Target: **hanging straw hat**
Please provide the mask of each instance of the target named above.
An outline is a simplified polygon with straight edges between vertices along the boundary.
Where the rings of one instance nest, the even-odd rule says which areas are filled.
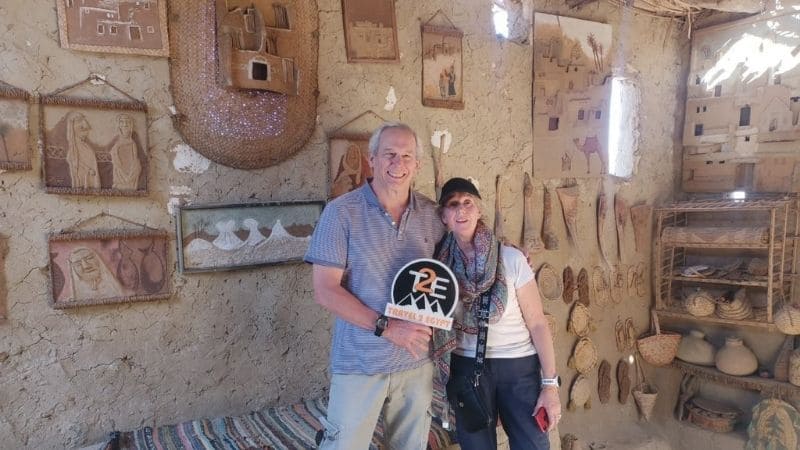
[[[561,278],[553,268],[547,263],[543,263],[538,270],[536,278],[540,293],[545,298],[549,300],[556,300],[561,297],[563,290],[563,282]]]

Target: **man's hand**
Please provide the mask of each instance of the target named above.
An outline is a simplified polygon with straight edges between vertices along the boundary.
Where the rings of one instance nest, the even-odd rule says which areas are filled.
[[[430,327],[403,320],[395,319],[390,318],[388,325],[382,336],[392,343],[405,349],[416,359],[425,354],[429,351],[432,332]]]

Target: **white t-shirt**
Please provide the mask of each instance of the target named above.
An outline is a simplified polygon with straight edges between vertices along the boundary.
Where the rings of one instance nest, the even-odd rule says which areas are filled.
[[[534,278],[534,274],[521,251],[515,248],[503,245],[501,249],[501,262],[504,266],[508,295],[505,312],[497,323],[489,325],[488,330],[486,358],[516,358],[536,354],[536,350],[531,340],[529,331],[524,321],[517,297],[516,290],[529,282]],[[457,346],[453,353],[468,357],[474,357],[477,341],[477,335],[467,334],[457,330]],[[462,306],[459,302],[455,315],[463,314]]]

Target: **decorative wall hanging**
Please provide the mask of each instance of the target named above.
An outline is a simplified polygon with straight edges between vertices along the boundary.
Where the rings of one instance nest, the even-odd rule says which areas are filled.
[[[751,192],[797,192],[800,188],[800,159],[796,151],[800,134],[800,66],[796,63],[798,39],[796,11],[790,7],[773,14],[758,14],[745,19],[702,29],[693,35],[688,78],[683,140],[682,185],[684,192],[726,192],[740,190]],[[762,59],[753,55],[766,55]]]
[[[608,207],[605,193],[601,191],[598,196],[596,213],[597,233],[598,248],[603,259],[607,264],[609,260],[603,241],[605,234],[607,211],[607,207]]]
[[[625,359],[620,359],[617,366],[616,375],[618,387],[618,400],[620,404],[626,404],[630,395],[631,385],[631,381],[629,373],[630,369],[629,364]]]
[[[588,307],[590,304],[590,295],[589,297],[590,288],[589,284],[590,282],[588,272],[584,267],[579,272],[577,279],[578,302]]]
[[[792,450],[800,447],[800,413],[790,404],[778,399],[771,398],[762,400],[752,410],[752,419],[747,429],[748,435],[748,441],[745,450]]]
[[[591,388],[589,379],[582,374],[578,374],[575,379],[570,390],[567,409],[574,412],[577,408],[582,406],[586,409],[591,409]]]
[[[543,209],[542,240],[543,240],[545,249],[550,250],[558,250],[559,245],[559,241],[553,228],[552,207],[552,201],[550,192],[548,188],[544,188]]]
[[[28,120],[29,106],[28,102],[30,95],[25,91],[0,81],[0,169],[7,170],[31,170],[31,157],[29,143],[29,125]]]
[[[462,44],[463,34],[440,9],[435,15],[421,26],[422,38],[422,104],[426,106],[455,109],[464,109],[462,67]],[[433,23],[436,18],[437,24]]]
[[[563,279],[564,289],[562,297],[565,304],[569,304],[573,302],[577,291],[577,287],[574,272],[570,266],[566,266],[563,271]]]
[[[608,172],[607,145],[610,90],[610,52],[612,45],[612,26],[605,24],[535,12],[534,21],[533,69],[534,76],[532,113],[534,146],[537,150],[534,154],[534,176],[538,178],[569,177],[598,177]]]
[[[504,222],[502,213],[501,204],[502,199],[501,196],[501,175],[496,175],[495,192],[495,203],[494,207],[495,212],[494,223],[494,233],[497,238],[500,242],[504,242],[506,239],[506,237],[503,225]]]
[[[292,2],[254,2],[246,6],[239,5],[234,1],[220,0],[217,8],[225,7],[223,11],[218,10],[217,32],[218,67],[220,79],[224,86],[240,89],[264,90],[294,96],[298,94],[301,73],[293,58],[298,40],[296,25],[298,22]]]
[[[8,251],[8,238],[0,234],[0,323],[7,319],[7,297],[8,293],[5,272],[5,262]]]
[[[219,71],[218,56],[217,29],[225,24],[223,19],[237,8],[232,2],[221,0],[198,3],[191,0],[172,0],[170,4],[171,29],[170,38],[171,51],[170,66],[171,88],[174,105],[173,119],[176,127],[188,145],[207,158],[220,164],[240,169],[258,169],[278,164],[295,154],[306,143],[316,124],[318,40],[318,14],[316,1],[259,2],[255,4],[264,21],[266,35],[282,36],[280,42],[267,40],[265,44],[268,53],[273,50],[280,63],[277,67],[267,66],[278,60],[256,60],[245,69],[257,80],[265,76],[274,80],[279,74],[286,79],[293,70],[298,80],[296,96],[257,89],[231,89],[226,87]],[[255,28],[256,15],[254,10],[251,15],[237,17],[245,22],[245,31]],[[218,36],[223,41],[238,34],[234,23],[227,28],[229,33]]]
[[[529,174],[526,172],[524,176],[523,193],[524,204],[523,205],[523,247],[530,254],[534,254],[542,251],[545,247],[540,237],[540,233],[537,229],[534,218],[534,208],[533,201],[534,189]]]
[[[540,293],[545,298],[549,300],[556,300],[560,298],[563,292],[563,284],[561,278],[553,268],[547,263],[543,263],[536,272],[536,278]]]
[[[136,54],[151,56],[169,56],[169,42],[167,28],[167,0],[146,0],[136,1],[114,0],[56,0],[61,47],[76,50],[107,53]]]
[[[623,246],[622,244],[625,238],[625,230],[627,226],[628,208],[627,203],[618,193],[614,198],[614,205],[615,219],[617,234],[617,246],[618,258],[621,260],[623,252]]]
[[[254,203],[219,205],[195,205],[179,207],[177,213],[178,265],[182,273],[230,270],[285,263],[301,262],[310,242],[311,236],[324,206],[323,202],[297,202],[293,203]]]
[[[610,398],[611,378],[610,369],[610,363],[606,360],[602,360],[598,369],[598,394],[600,403],[605,404],[609,402]]]
[[[579,190],[577,185],[573,186],[567,187],[561,187],[556,189],[561,206],[564,220],[566,226],[568,237],[574,247],[578,241],[577,231],[578,227],[577,223]]]
[[[167,234],[163,231],[153,229],[139,230],[73,232],[51,235],[48,240],[50,275],[50,306],[60,309],[78,306],[157,300],[170,297],[170,276],[167,255]]]
[[[592,341],[587,337],[582,337],[576,344],[571,355],[568,360],[568,367],[576,370],[581,374],[587,374],[597,366],[598,358],[596,347]]]
[[[342,5],[347,61],[348,63],[369,62],[399,62],[399,52],[397,40],[397,31],[394,0],[342,0]]]
[[[371,134],[367,132],[352,132],[347,130],[361,119],[368,116],[376,119],[381,123],[387,122],[384,118],[372,111],[368,110],[360,114],[328,134],[329,150],[329,200],[351,191],[363,185],[372,174],[370,163],[369,141]]]
[[[652,206],[645,204],[639,204],[630,207],[631,220],[634,236],[634,243],[636,252],[644,251],[649,248],[648,237],[651,228]]]
[[[40,131],[44,145],[44,168],[46,192],[64,194],[141,196],[147,194],[148,143],[147,134],[147,108],[144,103],[130,96],[98,76],[90,76],[87,80],[63,88],[41,97],[42,106]],[[67,94],[66,92],[80,88],[83,84],[96,88],[107,86],[121,98],[115,99],[86,97],[81,94]]]

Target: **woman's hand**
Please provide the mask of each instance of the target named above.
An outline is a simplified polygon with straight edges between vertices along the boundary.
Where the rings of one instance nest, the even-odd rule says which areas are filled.
[[[539,409],[543,407],[547,413],[549,421],[548,432],[554,428],[561,419],[561,407],[558,388],[554,387],[543,387],[540,392],[533,414],[535,416]]]

